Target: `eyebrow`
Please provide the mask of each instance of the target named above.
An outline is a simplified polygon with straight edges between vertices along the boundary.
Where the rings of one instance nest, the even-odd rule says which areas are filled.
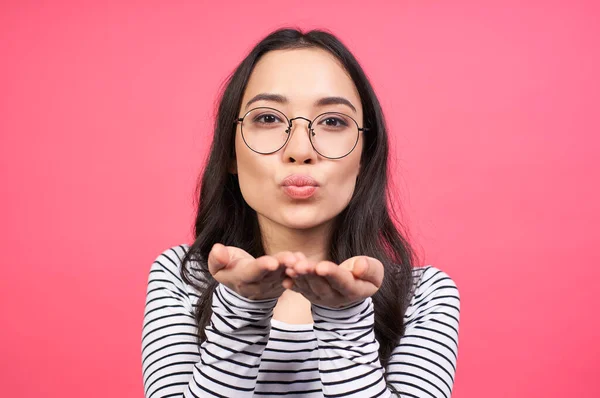
[[[255,96],[248,101],[245,107],[246,111],[252,103],[259,101],[269,101],[276,102],[280,104],[285,104],[289,103],[288,98],[284,96],[279,94],[265,93],[260,93]],[[329,97],[324,97],[316,101],[314,105],[316,106],[337,105],[345,105],[352,109],[353,112],[356,113],[356,109],[352,103],[347,99],[343,97],[337,96],[331,96]]]

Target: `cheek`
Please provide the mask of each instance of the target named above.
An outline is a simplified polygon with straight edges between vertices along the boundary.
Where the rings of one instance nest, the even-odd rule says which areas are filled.
[[[354,152],[345,159],[346,161],[342,164],[338,164],[335,170],[332,170],[328,192],[328,196],[330,196],[332,203],[335,207],[341,206],[343,208],[350,202],[356,187],[356,182],[360,169],[360,149],[357,145],[356,152],[356,157]]]
[[[360,172],[361,165],[361,161],[363,146],[362,136],[354,150],[346,159],[347,161],[344,168],[343,175],[346,181],[354,186],[357,178]]]
[[[353,195],[356,185],[356,178],[357,174],[356,170],[348,170],[340,176],[335,186],[335,190],[334,195],[337,196],[336,201],[342,202],[345,204],[349,203]]]
[[[236,138],[236,158],[237,172],[240,189],[245,201],[254,209],[270,199],[270,195],[265,195],[269,188],[273,179],[273,172],[274,168],[269,166],[269,157],[257,154],[251,151],[244,143],[239,135]]]

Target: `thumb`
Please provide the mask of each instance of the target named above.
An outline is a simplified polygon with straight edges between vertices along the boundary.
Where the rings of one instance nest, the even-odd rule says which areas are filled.
[[[215,275],[219,271],[227,266],[230,260],[229,252],[225,246],[219,243],[213,244],[213,246],[209,254],[208,259],[208,269],[211,275]]]

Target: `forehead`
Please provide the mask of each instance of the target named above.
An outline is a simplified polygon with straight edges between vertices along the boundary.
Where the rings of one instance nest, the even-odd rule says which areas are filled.
[[[265,92],[284,95],[290,99],[290,103],[299,105],[312,103],[318,98],[333,96],[342,96],[350,100],[358,109],[360,105],[360,96],[352,80],[347,72],[336,58],[325,50],[313,48],[278,50],[267,52],[256,64],[250,76],[243,98],[243,105],[256,94]]]

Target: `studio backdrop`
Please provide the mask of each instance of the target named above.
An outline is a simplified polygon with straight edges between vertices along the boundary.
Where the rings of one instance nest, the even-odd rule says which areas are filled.
[[[285,26],[327,29],[339,37],[357,57],[370,78],[383,107],[390,132],[394,197],[424,265],[431,264],[447,272],[458,285],[461,298],[459,353],[453,398],[599,397],[600,346],[598,342],[599,214],[599,6],[593,1],[312,1],[96,1],[10,1],[0,4],[0,266],[0,372],[1,396],[66,398],[143,397],[140,340],[148,271],[157,254],[174,245],[191,242],[194,188],[210,145],[216,99],[224,81],[253,45],[272,30]]]

